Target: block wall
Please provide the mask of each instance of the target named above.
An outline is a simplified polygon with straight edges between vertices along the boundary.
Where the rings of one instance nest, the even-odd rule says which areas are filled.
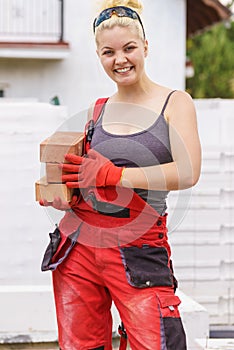
[[[181,191],[179,198],[177,193],[171,193],[169,200],[172,214],[177,213],[181,220],[174,231],[175,223],[171,222],[170,240],[173,248],[173,256],[176,274],[179,280],[180,289],[209,310],[211,324],[226,324],[230,325],[234,323],[234,134],[234,101],[214,99],[216,100],[197,100],[196,104],[198,116],[198,122],[203,154],[202,161],[202,170],[200,180],[192,190]]]

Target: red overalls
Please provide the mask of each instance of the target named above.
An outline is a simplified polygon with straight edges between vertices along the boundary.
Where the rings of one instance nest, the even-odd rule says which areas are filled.
[[[46,252],[42,266],[42,270],[53,269],[53,280],[59,335],[59,342],[61,350],[112,350],[112,320],[110,308],[113,300],[119,312],[127,332],[129,342],[132,350],[186,350],[186,340],[178,309],[180,301],[174,292],[176,282],[174,278],[170,258],[171,253],[167,238],[166,216],[161,216],[132,190],[120,187],[116,188],[83,189],[76,203],[72,203],[72,210],[67,212],[54,233],[50,234],[51,240]]]
[[[53,278],[59,335],[59,343],[62,350],[112,349],[112,325],[110,309],[113,300],[127,331],[129,341],[132,350],[186,350],[185,337],[178,309],[180,301],[174,293],[173,275],[170,266],[170,250],[167,239],[166,216],[162,217],[136,194],[132,190],[119,188],[117,197],[111,201],[109,197],[113,195],[113,190],[102,189],[83,192],[78,204],[73,206],[73,212],[67,212],[59,225],[61,240],[57,251],[53,257],[49,268],[56,268],[53,272]]]

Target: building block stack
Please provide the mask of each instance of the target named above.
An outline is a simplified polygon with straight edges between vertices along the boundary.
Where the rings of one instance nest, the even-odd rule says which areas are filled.
[[[83,150],[84,136],[83,132],[69,132],[64,131],[62,132],[56,132],[46,139],[40,144],[40,162],[45,164],[46,173],[44,177],[37,181],[35,185],[36,201],[38,201],[45,198],[48,202],[52,202],[55,197],[59,197],[63,200],[69,202],[72,197],[72,189],[67,188],[66,184],[62,183],[62,179],[61,178],[64,173],[59,167],[59,164],[66,162],[64,158],[65,154],[71,153],[69,154],[83,155]]]

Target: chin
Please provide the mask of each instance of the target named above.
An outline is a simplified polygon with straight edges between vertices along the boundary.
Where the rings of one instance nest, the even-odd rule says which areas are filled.
[[[125,77],[117,77],[115,76],[113,80],[119,85],[132,85],[136,83],[137,81],[136,77],[131,76]]]
[[[127,81],[128,80],[124,81],[116,81],[116,83],[120,86],[131,86],[136,84],[137,82],[138,81],[134,79],[130,79]]]

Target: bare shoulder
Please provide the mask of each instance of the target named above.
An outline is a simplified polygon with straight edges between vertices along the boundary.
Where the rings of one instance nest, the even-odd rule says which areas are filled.
[[[187,104],[187,103],[190,104],[194,104],[193,101],[193,100],[190,94],[185,91],[181,90],[175,90],[173,94],[172,93],[172,98],[171,98],[175,104],[183,102]]]
[[[166,113],[166,118],[169,122],[175,119],[185,118],[196,118],[196,112],[194,102],[190,94],[185,91],[180,90],[176,90],[172,95],[168,104],[168,107]]]

